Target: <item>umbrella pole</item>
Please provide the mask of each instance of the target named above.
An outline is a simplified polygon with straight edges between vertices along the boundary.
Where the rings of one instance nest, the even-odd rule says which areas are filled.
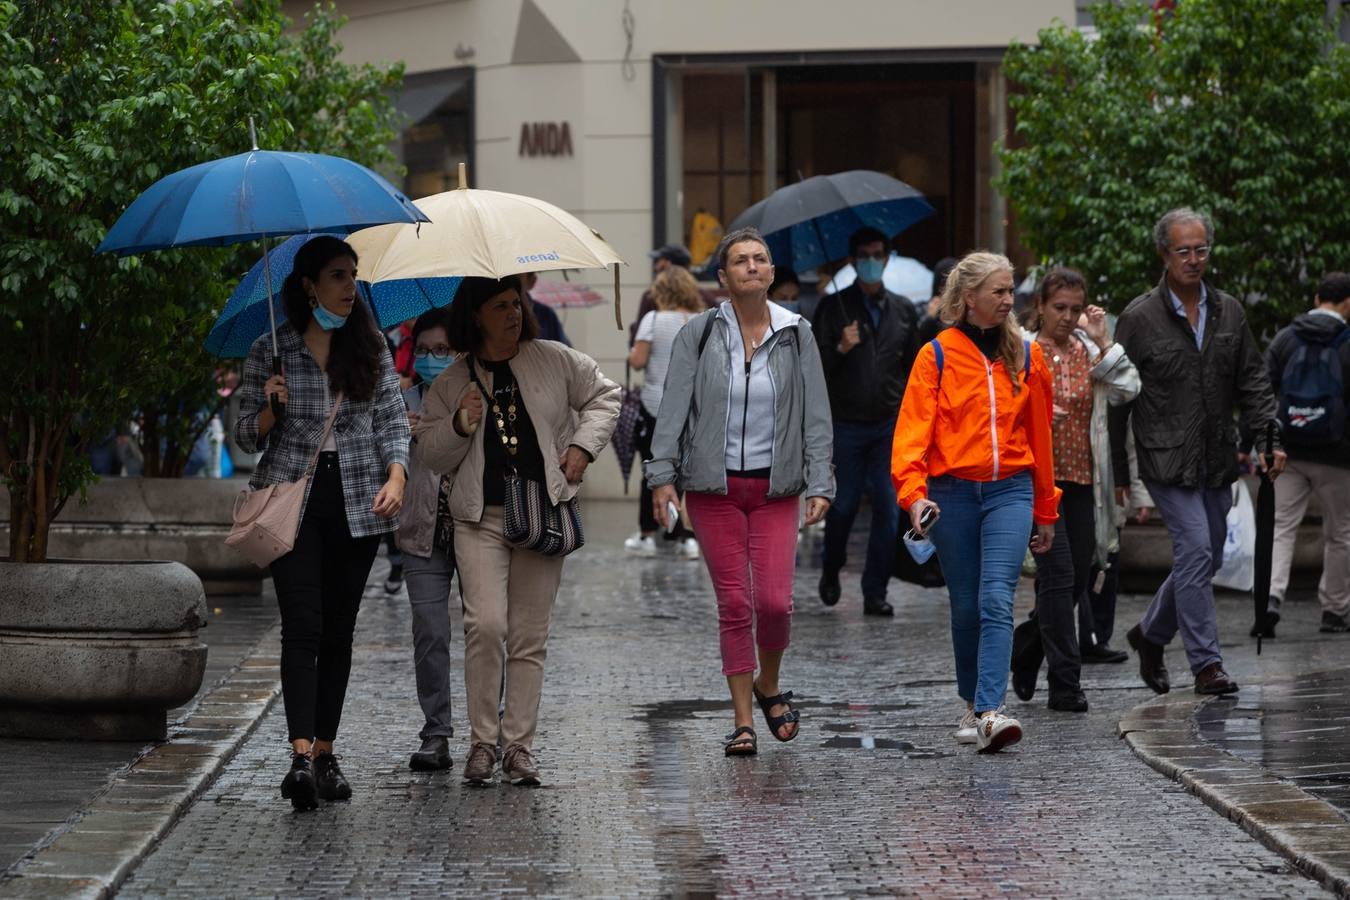
[[[269,248],[267,235],[263,235],[262,239],[264,252],[263,258],[268,297],[268,307],[271,339],[273,352],[272,363],[273,375],[279,375],[283,374],[276,333],[276,322],[274,308]],[[275,418],[279,421],[284,417],[285,407],[276,393],[269,396],[270,407]]]
[[[621,311],[620,284],[620,268],[618,263],[613,264],[614,277],[615,307],[616,326],[618,330],[623,331],[623,326]]]

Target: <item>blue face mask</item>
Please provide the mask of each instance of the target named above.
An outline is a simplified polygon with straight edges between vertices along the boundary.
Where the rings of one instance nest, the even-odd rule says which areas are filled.
[[[903,537],[904,545],[916,564],[923,565],[935,554],[935,547],[929,539],[919,537],[913,529],[908,529]]]
[[[414,371],[427,383],[431,383],[447,368],[456,360],[453,354],[443,359],[440,359],[429,353],[424,356],[415,356],[414,361]]]
[[[312,309],[312,314],[314,318],[324,330],[331,331],[342,327],[347,320],[348,316],[339,316],[329,311],[320,304],[316,304]]]
[[[855,269],[859,280],[865,283],[874,284],[882,281],[885,265],[885,261],[871,258],[864,258],[855,260]]]

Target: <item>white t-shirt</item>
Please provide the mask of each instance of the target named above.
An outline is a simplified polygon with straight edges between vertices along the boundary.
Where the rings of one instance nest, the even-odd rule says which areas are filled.
[[[650,415],[656,416],[659,410],[675,337],[682,328],[696,313],[684,311],[650,311],[639,322],[635,341],[647,341],[651,344],[640,395],[643,406]]]

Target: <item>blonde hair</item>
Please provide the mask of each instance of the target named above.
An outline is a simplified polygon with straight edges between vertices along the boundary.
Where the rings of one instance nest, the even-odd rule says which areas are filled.
[[[682,310],[701,313],[706,307],[696,281],[690,272],[682,267],[672,266],[658,275],[652,284],[652,292],[656,307],[659,311],[669,311]]]
[[[939,307],[939,317],[948,324],[965,321],[968,311],[966,297],[979,289],[993,274],[1003,271],[1013,273],[1013,266],[1006,256],[985,251],[975,251],[965,256],[953,267],[945,282]],[[1019,377],[1024,365],[1024,337],[1015,317],[1010,314],[1003,323],[1003,332],[1000,339],[998,357],[1011,379],[1014,393],[1019,393],[1021,385]]]

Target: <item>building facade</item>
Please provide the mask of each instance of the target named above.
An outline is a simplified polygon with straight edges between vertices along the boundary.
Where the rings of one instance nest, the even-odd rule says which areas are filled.
[[[629,263],[621,278],[624,322],[630,322],[651,276],[647,250],[668,241],[688,244],[691,221],[701,211],[726,226],[746,207],[795,179],[859,167],[884,171],[924,191],[937,213],[898,238],[899,250],[929,264],[980,246],[1020,254],[1002,201],[989,182],[998,171],[994,143],[1007,129],[1008,114],[1001,60],[1010,41],[1030,42],[1053,20],[1082,23],[1075,0],[842,0],[747,0],[733,5],[703,0],[337,0],[338,10],[350,20],[340,35],[348,62],[405,63],[407,75],[399,105],[407,120],[397,151],[407,170],[405,189],[413,198],[453,188],[457,163],[467,162],[471,186],[534,195],[568,209],[601,233]],[[623,378],[627,334],[616,329],[612,309],[565,310],[564,324],[575,345],[595,357],[612,377]],[[614,459],[608,453],[586,485],[593,496],[622,493]],[[612,301],[613,280],[598,270],[579,275]],[[299,19],[311,4],[287,1],[286,14]]]

